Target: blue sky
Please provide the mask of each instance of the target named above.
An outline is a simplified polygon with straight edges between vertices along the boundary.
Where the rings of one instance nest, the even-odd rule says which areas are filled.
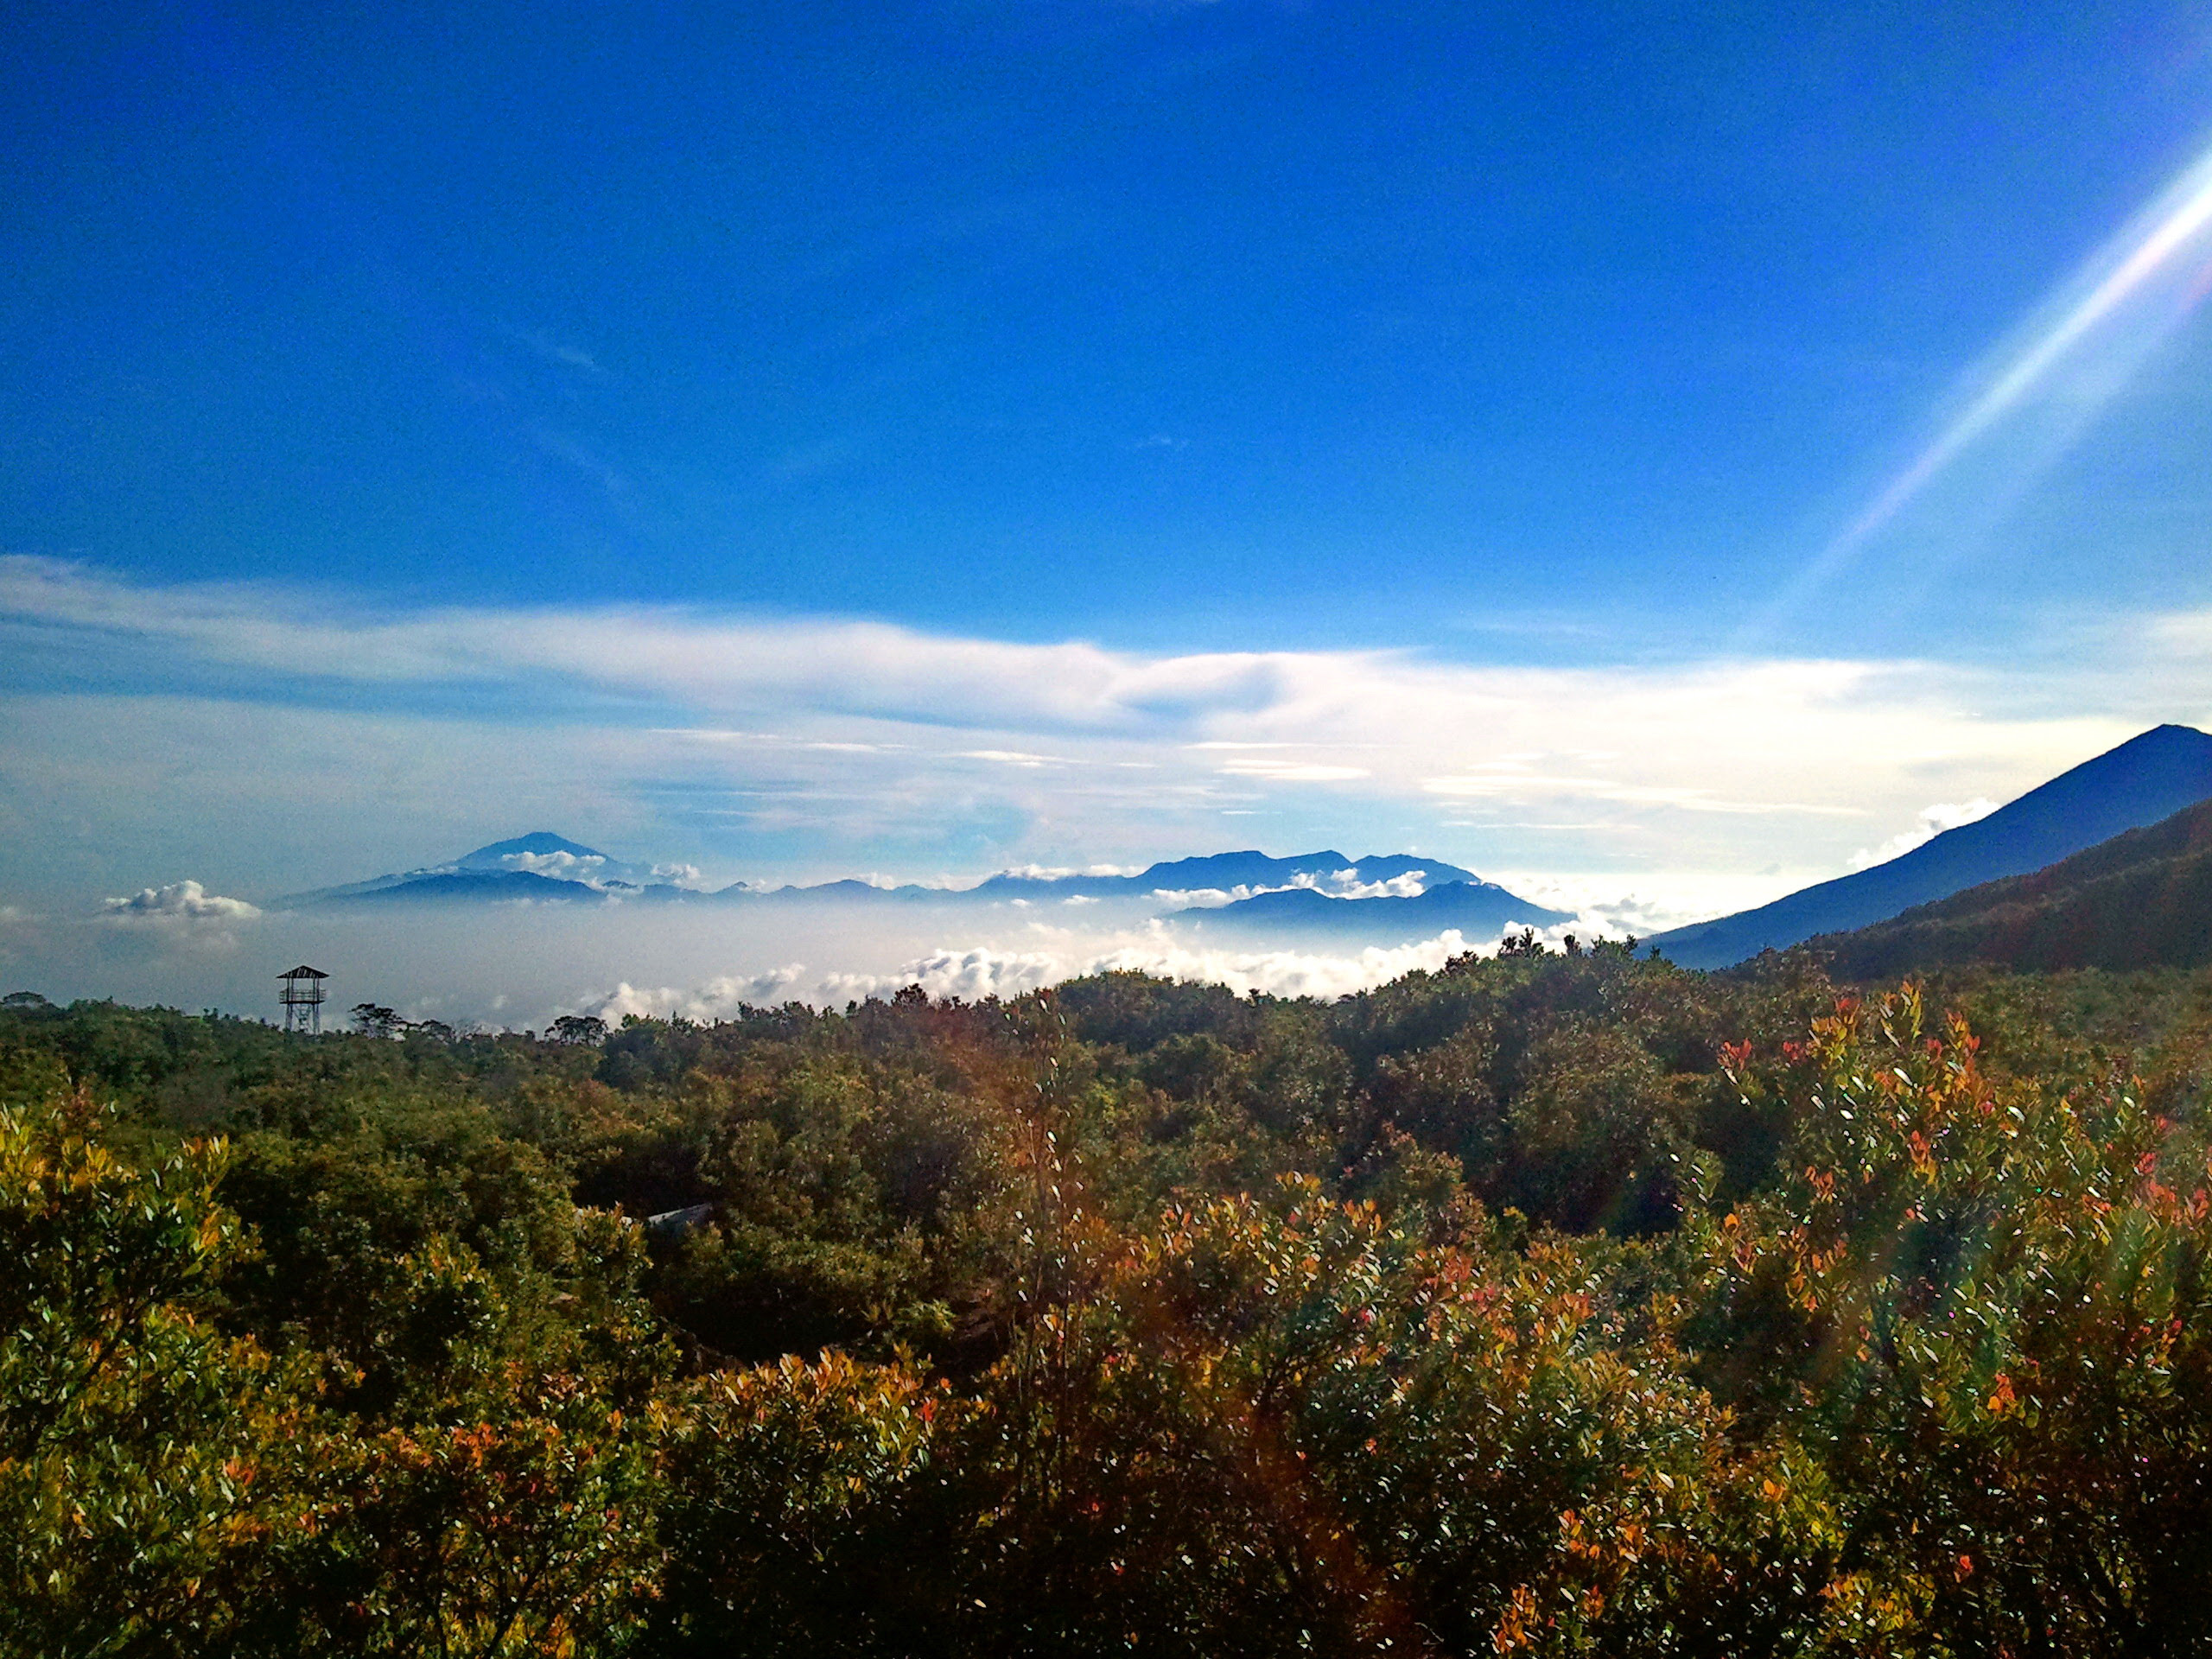
[[[2007,796],[2152,721],[2212,714],[2211,330],[2197,307],[2212,237],[2185,214],[2212,131],[2212,22],[2188,5],[1417,6],[1033,0],[923,6],[14,7],[0,47],[0,681],[1,888],[35,898],[191,877],[233,889],[334,880],[534,827],[736,874],[974,872],[999,863],[1126,861],[1230,844],[1415,846],[1478,868],[1668,884],[1690,908],[1713,882],[1830,874],[1941,807]]]

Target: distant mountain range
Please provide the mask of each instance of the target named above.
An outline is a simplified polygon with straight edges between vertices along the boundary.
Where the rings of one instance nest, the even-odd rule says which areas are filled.
[[[1486,881],[1462,881],[1431,887],[1418,894],[1345,900],[1309,887],[1290,887],[1255,895],[1205,913],[1204,925],[1209,931],[1351,944],[1400,944],[1432,938],[1452,928],[1476,939],[1517,927],[1545,927],[1573,920],[1573,914],[1542,907]]]
[[[1800,891],[1764,906],[1657,935],[1650,941],[1677,963],[1697,968],[1728,967],[1769,948],[1783,949],[1821,935],[1860,929],[1985,883],[2037,871],[2130,830],[2145,828],[2212,796],[2212,735],[2171,723],[2158,727],[2052,779],[1979,821],[1947,831],[1889,862]]]
[[[1979,963],[2034,972],[2096,967],[2116,971],[2155,967],[2197,968],[2212,963],[2212,801],[2208,799],[2148,828],[2134,830],[2029,874],[1985,883],[1853,932],[1815,936],[1808,944],[1829,957],[1836,976],[1856,981],[1893,980],[1911,972]]]
[[[1817,939],[1848,972],[1879,976],[1895,965],[1984,959],[2034,965],[2198,961],[2204,929],[2190,909],[2212,876],[2212,852],[2195,839],[2212,830],[2186,810],[2212,800],[2212,735],[2164,724],[2044,784],[1977,822],[1942,833],[1897,859],[1731,916],[1661,933],[1649,942],[1686,967],[1726,968],[1761,952]],[[486,845],[454,861],[270,901],[273,908],[360,905],[466,906],[500,901],[933,907],[972,912],[996,906],[1101,906],[1100,920],[1161,917],[1211,937],[1357,946],[1399,944],[1455,929],[1476,940],[1519,926],[1551,927],[1573,920],[1446,861],[1400,854],[1351,859],[1332,849],[1281,858],[1249,849],[1158,862],[1136,874],[1003,872],[965,889],[846,880],[768,889],[741,883],[710,893],[678,884],[669,868],[631,864],[546,830]]]
[[[1546,926],[1570,917],[1519,898],[1450,862],[1401,854],[1350,859],[1332,849],[1281,858],[1250,849],[1163,861],[1135,874],[1001,873],[968,889],[918,886],[882,887],[855,880],[768,889],[741,883],[710,893],[679,887],[657,870],[631,864],[546,830],[481,847],[456,860],[271,900],[270,908],[372,906],[463,906],[499,901],[690,903],[766,906],[944,906],[960,909],[1095,903],[1192,920],[1223,932],[1272,934],[1353,944],[1398,944],[1452,928],[1482,934],[1516,925]]]
[[[1231,906],[1256,893],[1306,884],[1341,901],[1358,902],[1363,890],[1400,882],[1413,890],[1451,883],[1478,883],[1480,877],[1446,862],[1400,855],[1351,859],[1333,849],[1275,858],[1255,850],[1224,853],[1159,862],[1135,874],[1001,873],[966,890],[917,886],[884,887],[851,880],[812,886],[765,889],[740,886],[715,895],[772,901],[843,898],[865,902],[1064,902],[1069,899],[1165,899],[1173,907]]]
[[[1224,853],[1156,863],[1135,876],[1084,875],[1039,877],[1008,874],[992,876],[973,891],[993,897],[1141,896],[1160,892],[1178,893],[1255,892],[1289,887],[1302,880],[1326,881],[1346,875],[1353,884],[1374,885],[1409,879],[1427,886],[1479,882],[1475,874],[1443,861],[1400,855],[1350,859],[1333,849],[1280,859],[1255,851]]]

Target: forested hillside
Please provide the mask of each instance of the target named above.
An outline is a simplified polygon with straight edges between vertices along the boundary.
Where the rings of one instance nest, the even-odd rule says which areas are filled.
[[[565,1021],[553,1037],[399,1029],[306,1039],[232,1019],[11,997],[0,1025],[0,1650],[13,1654],[1266,1655],[1298,1654],[2122,1655],[2212,1652],[2212,1216],[2202,1109],[2212,1065],[2212,977],[1980,976],[1841,999],[1808,955],[1707,977],[1609,946],[1551,955],[1527,940],[1329,1005],[1112,975],[1007,1003],[895,1002],[756,1011],[728,1024]]]
[[[1983,884],[1866,928],[1808,941],[1840,977],[1882,979],[1912,972],[1979,963],[2040,971],[2080,969],[2200,968],[2212,963],[2212,801],[2190,807],[2153,826],[2128,832],[2031,874]]]

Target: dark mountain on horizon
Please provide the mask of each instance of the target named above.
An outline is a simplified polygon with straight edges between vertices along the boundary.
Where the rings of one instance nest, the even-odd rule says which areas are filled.
[[[1432,887],[1417,895],[1340,898],[1312,887],[1293,887],[1261,893],[1216,908],[1176,912],[1174,920],[1210,931],[1360,945],[1398,945],[1430,938],[1448,929],[1484,938],[1516,927],[1546,927],[1573,919],[1573,915],[1533,904],[1492,883],[1472,880]]]
[[[915,886],[880,887],[850,879],[809,887],[725,889],[715,897],[753,904],[951,905],[1153,901],[1151,913],[1217,916],[1281,891],[1306,892],[1332,905],[1396,903],[1397,898],[1354,898],[1330,891],[1330,884],[1369,887],[1408,876],[1419,877],[1427,893],[1462,886],[1487,887],[1474,874],[1444,861],[1406,855],[1370,855],[1355,861],[1334,850],[1281,857],[1246,850],[1161,861],[1132,875],[998,874],[966,890]],[[1190,902],[1194,895],[1234,894],[1247,892],[1225,907]],[[1549,914],[1516,899],[1521,912]],[[1346,936],[1364,936],[1366,931],[1346,924]],[[1386,912],[1370,912],[1369,926]]]
[[[672,896],[681,890],[656,881],[650,872],[551,832],[543,830],[482,846],[446,864],[385,874],[361,881],[290,895],[267,901],[267,907],[280,910],[371,899],[385,902],[453,903],[521,899],[574,899],[585,896]]]
[[[513,869],[496,870],[474,869],[415,874],[389,885],[327,893],[315,899],[315,903],[429,903],[525,899],[571,902],[579,898],[604,899],[606,891],[575,880]]]
[[[563,900],[614,898],[657,901],[716,901],[745,904],[964,905],[1081,899],[1141,900],[1186,894],[1285,887],[1300,881],[1369,887],[1412,875],[1433,891],[1439,883],[1484,885],[1472,873],[1443,861],[1401,854],[1351,860],[1334,849],[1279,858],[1252,849],[1161,861],[1135,875],[999,874],[967,890],[911,885],[887,887],[850,878],[804,887],[754,887],[741,882],[713,893],[691,892],[655,880],[648,871],[547,830],[482,846],[453,861],[269,900],[276,910],[359,902],[447,905],[518,899]]]
[[[992,876],[972,891],[992,897],[1041,894],[1089,897],[1147,896],[1157,892],[1183,893],[1288,887],[1301,878],[1325,880],[1349,872],[1357,882],[1371,885],[1409,874],[1422,874],[1425,886],[1480,880],[1473,873],[1440,861],[1405,855],[1370,855],[1354,861],[1332,849],[1277,858],[1252,849],[1160,861],[1134,875],[1034,876],[1008,873]]]
[[[594,849],[566,839],[555,832],[541,830],[480,847],[454,861],[460,870],[534,869],[539,867],[534,861],[562,868],[611,868],[633,875],[637,868]]]
[[[1807,944],[1828,957],[1837,977],[1855,981],[1893,980],[1910,973],[1978,963],[2039,973],[2088,968],[2122,971],[2156,967],[2192,969],[2212,963],[2212,801],[2208,799],[2147,828],[2131,830],[2035,872],[1987,882],[1855,931],[1815,936]]]
[[[1650,942],[1682,966],[1726,968],[1769,948],[1784,949],[1819,935],[1860,929],[1981,884],[2041,869],[2125,832],[2151,825],[2212,796],[2212,737],[2194,728],[2165,723],[2071,769],[1976,822],[1944,832],[1897,859],[1797,892],[1764,906],[1658,935]]]

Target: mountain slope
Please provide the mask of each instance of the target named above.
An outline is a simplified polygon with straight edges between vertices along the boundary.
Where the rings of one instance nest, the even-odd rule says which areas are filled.
[[[392,884],[324,895],[318,902],[344,904],[435,904],[496,900],[570,900],[603,898],[601,891],[576,881],[518,870],[480,869],[420,874]]]
[[[2151,825],[2212,795],[2212,735],[2171,723],[2160,726],[2047,782],[1978,822],[1955,829],[1885,864],[1803,890],[1764,906],[1656,936],[1651,942],[1678,963],[1703,969],[1729,966],[1768,948],[1783,949],[1820,934],[1855,930],[1985,882],[2037,870],[2130,830]]]
[[[1984,884],[1853,932],[1816,936],[1808,944],[1830,957],[1838,976],[1856,980],[1894,979],[1910,972],[1981,962],[2036,972],[2090,967],[2120,970],[2162,966],[2193,969],[2212,962],[2212,801],[2206,800],[2149,828],[2132,830],[2038,871]]]
[[[651,881],[650,873],[549,831],[537,831],[477,849],[448,863],[384,874],[360,881],[285,896],[268,901],[266,908],[288,909],[369,898],[404,899],[410,901],[456,903],[525,896],[573,897],[608,888],[635,892]]]
[[[455,861],[463,869],[493,869],[518,868],[512,861],[520,858],[567,857],[578,861],[607,861],[605,854],[568,840],[553,832],[542,830],[480,847]]]

